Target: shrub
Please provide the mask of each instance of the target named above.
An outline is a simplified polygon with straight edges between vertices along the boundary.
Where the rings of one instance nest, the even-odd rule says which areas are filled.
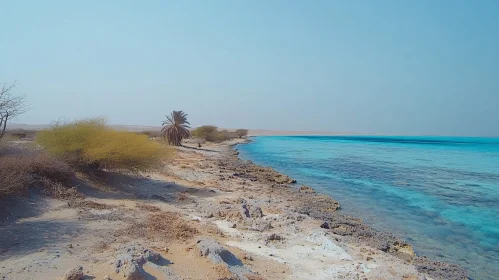
[[[42,151],[31,150],[24,148],[13,148],[4,153],[0,157],[0,197],[12,194],[21,194],[31,187],[36,187],[45,186],[49,184],[62,183],[67,182],[73,175],[71,168],[66,164],[50,156],[46,153]]]
[[[219,131],[217,127],[215,126],[210,125],[206,125],[197,128],[192,131],[191,135],[199,139],[205,139],[206,141],[215,142],[219,142],[232,139],[236,137],[236,135],[234,132],[230,132],[226,130]]]
[[[209,125],[205,125],[205,126],[198,127],[195,129],[191,131],[191,135],[195,138],[201,138],[206,140],[207,141],[213,141],[214,138],[217,131],[218,130],[216,126]]]
[[[55,125],[50,129],[39,132],[36,138],[37,142],[55,156],[61,157],[66,161],[76,166],[85,167],[99,168],[135,171],[142,171],[151,168],[163,159],[171,154],[171,150],[157,142],[148,139],[148,136],[125,131],[118,131],[106,126],[105,121],[101,119],[88,119],[60,125],[60,124]]]
[[[248,135],[248,130],[246,129],[237,129],[235,132],[236,135],[240,138],[241,138]]]

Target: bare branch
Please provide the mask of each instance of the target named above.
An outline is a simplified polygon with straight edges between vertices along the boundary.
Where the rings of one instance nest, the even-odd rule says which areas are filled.
[[[4,136],[6,129],[8,121],[13,118],[25,112],[29,109],[26,104],[26,100],[25,95],[21,94],[16,95],[12,92],[16,85],[16,82],[9,84],[3,84],[0,89],[0,139]]]

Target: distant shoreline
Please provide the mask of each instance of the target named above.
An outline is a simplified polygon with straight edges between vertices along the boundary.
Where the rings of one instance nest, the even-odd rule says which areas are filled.
[[[499,135],[495,136],[481,136],[451,135],[416,135],[410,134],[406,135],[394,134],[367,133],[351,132],[314,131],[292,130],[248,129],[248,130],[248,136],[252,137],[263,136],[389,136],[394,137],[398,136],[403,137],[465,137],[488,138],[499,138]],[[132,132],[155,131],[160,131],[162,127],[158,126],[132,125],[109,125],[113,128],[120,130],[127,130]],[[7,130],[42,130],[50,126],[50,124],[40,125],[11,123],[8,126]],[[221,128],[231,131],[236,130],[233,128]]]

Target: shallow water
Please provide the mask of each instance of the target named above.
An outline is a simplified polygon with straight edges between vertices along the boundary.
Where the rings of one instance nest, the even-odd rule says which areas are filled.
[[[416,252],[420,255],[426,255],[437,260],[460,264],[468,270],[472,279],[499,279],[499,138],[406,137],[308,136],[278,136],[274,137],[254,137],[251,144],[237,146],[242,158],[251,160],[257,164],[270,166],[297,179],[299,184],[305,184],[330,195],[340,202],[343,212],[361,218],[375,228],[401,236],[414,245]]]

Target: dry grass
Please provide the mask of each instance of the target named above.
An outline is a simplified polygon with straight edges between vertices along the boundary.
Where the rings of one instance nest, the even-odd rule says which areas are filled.
[[[153,205],[142,203],[138,204],[137,203],[136,208],[146,211],[150,212],[154,212],[152,213],[163,211],[158,207]]]
[[[135,222],[125,229],[118,233],[119,235],[124,234],[137,238],[136,237],[162,241],[173,240],[184,240],[189,239],[199,233],[197,229],[187,223],[186,221],[182,219],[178,213],[161,211],[156,213],[149,214],[145,220],[146,221],[141,221]]]
[[[81,208],[92,209],[101,210],[114,208],[114,207],[110,205],[104,204],[89,200],[74,200],[70,202],[69,201],[69,206],[75,208]]]
[[[203,225],[202,230],[204,232],[211,235],[221,237],[225,237],[225,235],[221,229],[220,231],[220,228],[214,224],[210,222],[209,224]]]
[[[0,152],[0,197],[15,194],[22,194],[32,187],[44,187],[51,186],[58,183],[66,183],[73,175],[71,168],[63,162],[56,159],[41,151],[32,149],[17,147],[12,147],[8,148],[3,148]]]
[[[136,171],[144,171],[155,167],[164,159],[172,155],[174,150],[156,141],[149,140],[148,136],[125,131],[119,131],[106,126],[105,121],[98,119],[89,119],[61,125],[55,125],[50,129],[42,131],[37,134],[36,141],[54,155],[62,158],[66,161],[76,166],[90,167],[94,168]]]
[[[99,252],[103,252],[109,249],[109,245],[108,243],[103,241],[100,241],[96,243],[93,247],[94,251]]]
[[[54,183],[56,184],[51,184],[45,187],[44,189],[44,193],[49,196],[55,198],[59,199],[72,201],[73,200],[83,199],[86,197],[78,191],[75,187],[70,188],[66,187],[60,183]]]

